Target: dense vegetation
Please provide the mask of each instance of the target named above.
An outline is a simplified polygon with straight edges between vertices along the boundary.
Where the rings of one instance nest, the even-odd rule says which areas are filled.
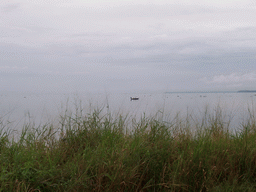
[[[200,121],[192,118],[182,118],[178,115],[168,122],[156,117],[143,117],[139,120],[131,119],[126,116],[121,115],[113,117],[110,113],[104,114],[98,109],[84,116],[81,111],[74,114],[62,114],[58,125],[46,124],[37,128],[32,124],[25,124],[19,138],[14,138],[13,133],[2,124],[2,130],[0,134],[0,191],[137,191],[256,191],[256,126],[254,116],[251,112],[249,119],[240,125],[240,130],[234,132],[230,131],[229,123],[224,122],[222,113],[220,109],[211,114],[205,113]]]

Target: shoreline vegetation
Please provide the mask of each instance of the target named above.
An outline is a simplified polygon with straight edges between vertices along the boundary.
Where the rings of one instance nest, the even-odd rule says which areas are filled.
[[[256,91],[256,90],[241,90],[239,91],[237,92],[240,93],[238,92],[242,93],[255,93]]]
[[[256,120],[253,112],[249,110],[249,118],[240,124],[238,131],[231,131],[230,122],[225,120],[222,109],[218,107],[210,114],[206,111],[199,120],[190,115],[182,119],[178,114],[168,122],[157,115],[153,117],[142,116],[139,120],[135,119],[129,119],[128,115],[113,115],[109,112],[104,114],[101,109],[96,109],[89,113],[83,115],[83,110],[78,107],[73,113],[66,111],[60,117],[57,125],[50,122],[36,128],[32,123],[24,124],[21,134],[15,140],[13,135],[14,131],[7,129],[4,123],[0,121],[0,191],[108,191],[256,191]]]

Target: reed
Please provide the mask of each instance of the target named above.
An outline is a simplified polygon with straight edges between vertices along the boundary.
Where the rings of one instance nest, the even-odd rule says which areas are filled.
[[[101,109],[96,109],[90,113],[84,115],[82,110],[78,108],[74,113],[66,111],[60,118],[58,124],[54,125],[50,123],[37,127],[33,124],[25,124],[17,140],[1,123],[0,140],[0,191],[256,191],[256,126],[254,113],[250,112],[249,118],[240,125],[240,129],[234,132],[230,130],[230,124],[224,120],[222,111],[219,107],[211,115],[207,111],[198,120],[189,115],[185,119],[178,115],[168,121],[164,121],[163,118],[142,116],[140,120],[123,115],[113,115],[109,112],[104,115]]]

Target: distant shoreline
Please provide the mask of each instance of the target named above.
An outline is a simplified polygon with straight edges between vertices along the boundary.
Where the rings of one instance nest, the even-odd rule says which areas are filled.
[[[237,92],[242,93],[251,93],[256,92],[256,90],[240,90]]]
[[[238,91],[191,91],[175,92],[164,92],[167,94],[176,94],[187,93],[191,94],[189,93],[256,93],[256,90],[240,90]]]
[[[191,93],[237,93],[237,91],[186,91],[182,92],[166,92],[164,93],[171,94],[175,94],[186,93],[190,94]]]

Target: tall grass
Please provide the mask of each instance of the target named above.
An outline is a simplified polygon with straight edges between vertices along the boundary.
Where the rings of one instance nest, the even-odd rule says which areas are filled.
[[[189,115],[185,119],[177,115],[169,121],[165,121],[161,118],[142,116],[140,120],[136,119],[130,119],[124,115],[103,114],[100,109],[96,109],[90,113],[84,115],[82,109],[77,108],[74,113],[66,111],[61,116],[58,124],[54,125],[50,123],[37,127],[33,124],[25,124],[18,139],[13,139],[11,132],[6,131],[1,123],[0,134],[0,191],[256,191],[256,126],[254,114],[250,111],[250,117],[240,125],[240,131],[230,132],[230,124],[224,120],[222,110],[218,107],[212,115],[206,111],[200,120],[196,119]]]

